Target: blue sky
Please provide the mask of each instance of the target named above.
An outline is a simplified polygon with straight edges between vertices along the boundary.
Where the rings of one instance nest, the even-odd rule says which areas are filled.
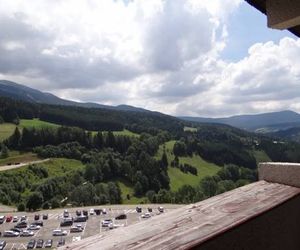
[[[238,8],[229,18],[229,22],[228,26],[229,36],[227,45],[225,49],[221,54],[222,58],[229,61],[235,61],[239,60],[243,58],[248,55],[248,50],[253,44],[258,43],[264,43],[269,41],[273,41],[276,43],[284,37],[296,38],[293,34],[288,31],[284,30],[283,31],[279,30],[271,29],[267,27],[267,17],[244,1],[243,0]]]
[[[97,0],[76,1],[72,0],[57,1],[49,0],[33,1],[29,4],[23,0],[0,0],[0,78],[12,81],[69,99],[84,102],[95,102],[110,105],[126,104],[174,115],[183,115],[215,117],[276,111],[289,109],[300,112],[300,62],[300,40],[287,31],[278,31],[267,28],[265,16],[243,0]]]

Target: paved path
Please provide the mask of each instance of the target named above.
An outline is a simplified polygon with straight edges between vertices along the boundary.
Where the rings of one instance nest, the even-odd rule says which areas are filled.
[[[8,165],[0,166],[0,172],[3,171],[5,171],[18,168],[29,165],[34,164],[36,164],[46,162],[50,160],[51,159],[43,159],[45,160],[40,160],[27,162],[23,163],[17,164]]]

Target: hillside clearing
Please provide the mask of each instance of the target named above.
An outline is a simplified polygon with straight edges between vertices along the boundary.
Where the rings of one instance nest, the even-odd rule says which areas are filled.
[[[174,159],[173,148],[175,141],[170,141],[165,144],[165,148],[168,160],[169,165],[168,170],[168,174],[170,178],[170,187],[172,191],[177,191],[181,187],[186,184],[193,186],[199,185],[200,180],[207,176],[211,176],[217,173],[220,169],[220,167],[212,163],[207,162],[198,155],[193,155],[193,157],[179,157],[179,162],[182,164],[186,163],[196,167],[198,171],[198,175],[196,176],[189,173],[188,174],[184,173],[179,169],[170,166],[171,161]],[[163,153],[163,145],[161,145],[159,149],[157,154],[157,158],[160,159]]]
[[[0,124],[0,141],[2,141],[10,137],[13,133],[15,129],[16,125],[11,123],[2,123],[4,124]]]
[[[20,125],[18,125],[22,128],[37,128],[54,127],[59,127],[60,125],[44,121],[37,119],[21,119],[20,121]]]
[[[39,158],[36,154],[32,153],[24,153],[16,151],[13,151],[9,152],[9,157],[4,159],[0,159],[0,166],[9,165],[9,164],[24,163],[40,160],[42,158]]]

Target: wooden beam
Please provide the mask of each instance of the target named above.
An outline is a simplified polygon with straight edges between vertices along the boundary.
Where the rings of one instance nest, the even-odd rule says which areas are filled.
[[[268,27],[278,29],[282,29],[280,30],[291,28],[300,25],[300,1],[298,0],[266,0],[266,9],[268,21]]]

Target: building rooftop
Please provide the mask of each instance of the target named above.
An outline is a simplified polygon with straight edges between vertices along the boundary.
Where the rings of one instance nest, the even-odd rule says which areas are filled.
[[[216,196],[195,204],[188,205],[168,213],[153,217],[149,220],[138,223],[127,227],[119,228],[107,234],[94,236],[78,242],[65,246],[64,249],[70,249],[74,250],[85,249],[115,249],[113,250],[124,249],[130,250],[137,249],[141,250],[174,249],[189,249],[193,247],[198,246],[205,242],[266,212],[300,194],[300,188],[277,183],[273,183],[262,180],[257,182],[250,184]]]

